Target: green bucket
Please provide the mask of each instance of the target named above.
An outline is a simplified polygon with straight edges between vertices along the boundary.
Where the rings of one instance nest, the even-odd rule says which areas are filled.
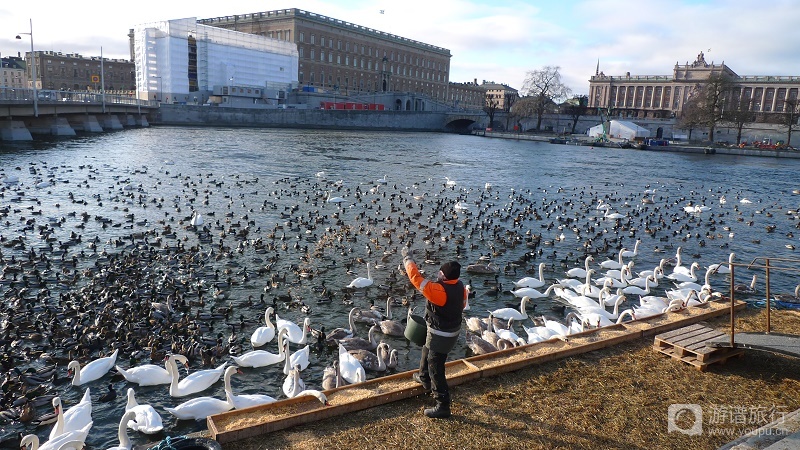
[[[411,314],[408,318],[404,335],[408,340],[420,346],[424,346],[426,341],[427,331],[427,325],[423,317]]]

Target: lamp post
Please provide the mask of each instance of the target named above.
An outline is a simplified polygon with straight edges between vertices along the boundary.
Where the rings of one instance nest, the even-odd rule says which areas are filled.
[[[16,35],[16,39],[22,39],[21,35],[30,35],[31,51],[31,72],[33,92],[33,100],[34,116],[38,118],[38,92],[36,83],[37,83],[36,67],[34,49],[32,30],[32,19],[29,19],[30,23],[30,33],[20,33]]]

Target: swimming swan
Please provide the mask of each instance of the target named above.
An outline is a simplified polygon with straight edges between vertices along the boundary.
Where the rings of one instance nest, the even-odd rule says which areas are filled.
[[[99,358],[89,363],[82,368],[78,361],[71,361],[68,365],[68,372],[72,377],[72,385],[77,386],[99,379],[107,373],[115,364],[118,353],[118,348],[110,356]]]
[[[126,412],[133,412],[135,416],[135,420],[129,420],[127,424],[128,428],[146,434],[155,434],[163,431],[163,423],[162,418],[158,412],[150,404],[139,404],[135,397],[135,393],[133,388],[127,389],[127,402],[125,408]]]

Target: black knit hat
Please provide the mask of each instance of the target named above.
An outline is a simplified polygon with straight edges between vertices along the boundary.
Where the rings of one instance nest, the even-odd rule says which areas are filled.
[[[458,262],[454,261],[449,261],[451,262],[447,262],[441,266],[440,270],[443,274],[447,280],[455,280],[459,278],[460,274],[461,266]]]

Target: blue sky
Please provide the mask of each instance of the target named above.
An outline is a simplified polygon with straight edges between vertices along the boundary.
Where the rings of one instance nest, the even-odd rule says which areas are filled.
[[[452,0],[420,1],[354,0],[264,1],[242,0],[226,2],[199,0],[192,2],[138,0],[122,7],[132,9],[119,13],[116,8],[64,6],[62,1],[40,0],[23,2],[1,2],[0,14],[0,52],[5,56],[30,50],[28,36],[16,41],[13,35],[29,30],[29,18],[33,19],[35,49],[98,56],[102,45],[104,57],[129,58],[128,30],[141,23],[189,17],[207,18],[295,7],[446,48],[452,50],[450,81],[492,81],[520,88],[528,71],[548,65],[560,66],[564,80],[576,94],[587,94],[589,77],[594,74],[598,58],[602,72],[608,75],[670,75],[675,63],[692,62],[702,50],[708,62],[724,62],[740,75],[800,75],[800,60],[796,47],[800,39],[800,9],[795,0],[513,0],[506,1]]]

